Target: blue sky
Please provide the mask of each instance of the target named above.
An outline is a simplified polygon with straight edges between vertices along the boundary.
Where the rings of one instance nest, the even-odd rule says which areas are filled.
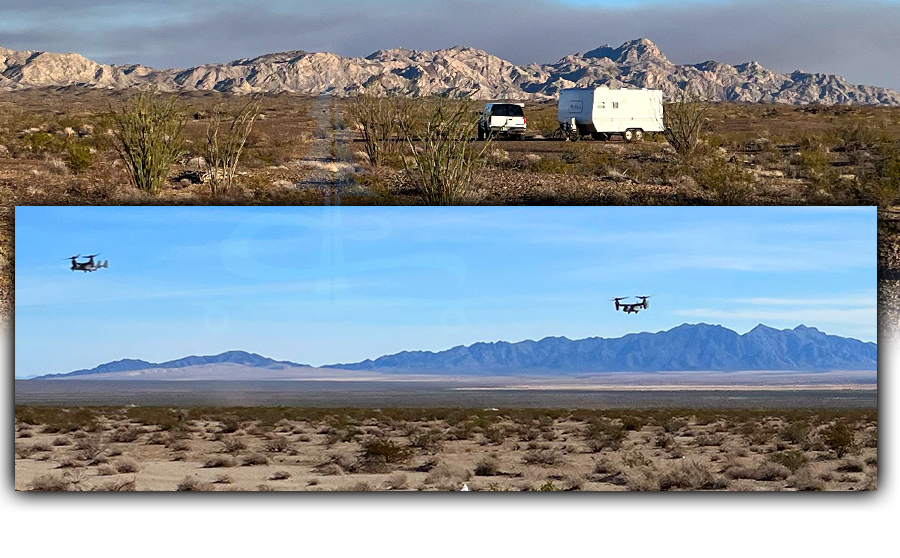
[[[15,352],[17,376],[65,372],[127,357],[157,362],[195,354],[216,354],[234,348],[313,365],[357,361],[403,350],[439,350],[479,341],[538,339],[548,336],[617,337],[631,332],[664,330],[685,323],[717,323],[743,333],[760,323],[790,329],[802,323],[835,334],[876,341],[876,232],[874,208],[333,208],[21,207],[16,209],[16,293]],[[111,262],[109,268],[90,274],[69,271],[68,256],[95,252]],[[635,316],[614,312],[610,297],[652,295],[650,310]]]
[[[786,73],[798,70],[842,75],[851,82],[900,89],[900,68],[895,59],[900,47],[900,0],[691,0],[679,3],[660,0],[330,0],[263,0],[251,3],[239,0],[3,0],[0,4],[0,46],[13,49],[76,52],[103,63],[140,64],[164,68],[193,66],[291,50],[330,51],[345,56],[365,56],[379,49],[402,47],[428,51],[460,45],[480,48],[517,64],[554,62],[571,53],[588,51],[607,43],[617,46],[628,40],[644,37],[654,41],[674,64],[693,64],[711,60],[732,64],[756,60],[771,69]]]

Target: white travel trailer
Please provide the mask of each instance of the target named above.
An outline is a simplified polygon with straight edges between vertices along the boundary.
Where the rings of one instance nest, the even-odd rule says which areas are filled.
[[[591,89],[565,89],[560,92],[558,107],[558,121],[565,136],[572,141],[576,141],[582,136],[590,134],[595,140],[608,140],[612,134],[621,134],[626,141],[640,141],[645,133],[664,131],[663,114],[663,96],[661,90],[633,89],[612,89],[603,87]]]

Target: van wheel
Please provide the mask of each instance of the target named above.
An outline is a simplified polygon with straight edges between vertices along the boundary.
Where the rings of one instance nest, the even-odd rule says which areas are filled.
[[[572,142],[576,142],[580,139],[580,135],[576,132],[572,132],[568,134],[567,139],[567,140]]]
[[[482,128],[479,127],[478,130],[478,141],[484,141],[485,139],[485,134]]]

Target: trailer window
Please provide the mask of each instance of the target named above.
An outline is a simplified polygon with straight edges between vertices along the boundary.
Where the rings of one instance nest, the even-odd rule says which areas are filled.
[[[619,103],[617,102],[612,102],[612,108],[615,109],[619,108]]]

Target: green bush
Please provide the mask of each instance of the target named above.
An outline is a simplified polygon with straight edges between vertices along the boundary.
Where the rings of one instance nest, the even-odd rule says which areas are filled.
[[[598,452],[604,449],[617,450],[621,447],[622,443],[627,437],[627,433],[624,427],[607,419],[590,423],[584,436],[589,448],[594,452]]]
[[[780,452],[772,454],[768,457],[769,461],[787,467],[791,472],[795,472],[809,462],[809,460],[804,453],[798,450],[787,450],[789,451]]]
[[[93,164],[93,156],[89,147],[75,141],[71,141],[66,144],[66,152],[64,158],[66,165],[74,174],[78,174],[87,169]]]
[[[852,430],[844,421],[837,421],[826,427],[820,434],[822,439],[827,447],[836,452],[838,458],[842,457],[854,449],[854,435]]]

